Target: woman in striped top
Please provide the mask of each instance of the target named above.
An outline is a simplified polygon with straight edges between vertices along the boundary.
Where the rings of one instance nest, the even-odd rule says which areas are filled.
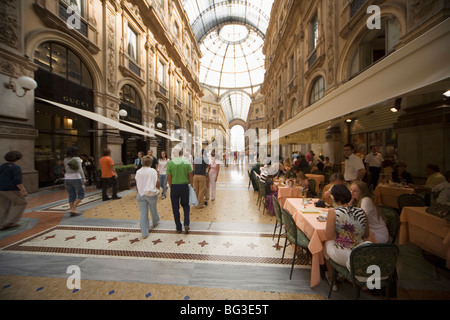
[[[331,279],[331,272],[332,268],[329,262],[330,258],[340,265],[345,266],[350,255],[353,249],[364,241],[369,235],[369,228],[368,219],[364,211],[360,208],[349,206],[352,196],[348,188],[344,185],[335,185],[331,191],[331,195],[337,206],[329,210],[327,217],[326,236],[329,241],[325,242],[324,250],[324,254],[328,271],[327,274],[327,279]],[[336,290],[335,286],[332,290]]]

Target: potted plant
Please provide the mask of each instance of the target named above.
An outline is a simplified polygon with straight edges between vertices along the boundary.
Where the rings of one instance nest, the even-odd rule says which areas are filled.
[[[115,169],[118,175],[118,189],[121,190],[130,190],[131,188],[131,175],[134,174],[135,169],[133,164],[129,165],[123,165],[115,166]],[[97,178],[98,176],[97,184],[97,188],[100,189],[102,188],[101,169],[97,169]]]

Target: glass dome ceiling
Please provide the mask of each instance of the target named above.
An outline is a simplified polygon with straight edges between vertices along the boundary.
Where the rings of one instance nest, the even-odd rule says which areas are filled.
[[[203,56],[200,69],[200,82],[220,97],[222,102],[222,106],[229,122],[235,119],[247,120],[251,99],[258,91],[263,83],[265,74],[263,48],[265,34],[269,23],[269,18],[273,0],[183,0],[183,4],[192,26],[194,32],[199,42]]]

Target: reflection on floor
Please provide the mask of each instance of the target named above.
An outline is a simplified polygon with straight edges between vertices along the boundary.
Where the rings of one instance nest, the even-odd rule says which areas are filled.
[[[284,237],[277,246],[277,238],[272,239],[275,218],[259,210],[256,204],[257,196],[249,185],[247,171],[241,166],[232,166],[221,170],[217,187],[217,199],[209,202],[205,209],[191,209],[191,230],[189,234],[176,234],[169,197],[158,201],[158,209],[162,222],[150,232],[148,239],[142,239],[139,228],[140,215],[134,190],[121,192],[122,200],[102,202],[98,190],[92,187],[87,189],[88,195],[80,208],[85,213],[81,217],[70,217],[65,213],[68,195],[64,189],[48,190],[30,196],[28,208],[18,229],[0,232],[0,299],[91,299],[220,300],[309,300],[326,299],[329,287],[324,279],[318,287],[309,287],[310,273],[309,260],[304,254],[296,262],[293,277],[289,280],[292,248],[288,247],[283,263],[281,259]],[[437,268],[424,259],[420,250],[413,246],[408,245],[401,248],[401,258],[398,269],[400,279],[397,299],[450,299],[450,275],[448,270]],[[349,299],[353,296],[350,283],[338,283],[338,292],[333,293],[332,299]],[[70,265],[79,268],[81,276],[81,290],[70,288]],[[369,292],[363,292],[360,299],[380,299]]]

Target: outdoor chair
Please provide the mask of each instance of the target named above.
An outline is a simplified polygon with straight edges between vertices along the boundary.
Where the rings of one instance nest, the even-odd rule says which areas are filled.
[[[299,247],[305,249],[309,258],[309,252],[308,248],[310,241],[307,237],[302,231],[298,229],[295,222],[293,218],[289,212],[283,208],[281,208],[282,212],[282,220],[284,224],[286,232],[286,238],[282,256],[282,263],[283,263],[286,247],[288,241],[295,246],[294,251],[290,275],[290,279],[292,279],[292,275],[296,256],[297,256],[297,248]]]
[[[264,181],[258,180],[258,189],[260,197],[260,199],[258,208],[260,209],[261,205],[262,203],[263,205],[263,216],[266,208],[267,196],[267,194]]]
[[[328,298],[331,298],[332,289],[336,278],[336,273],[340,274],[346,279],[352,282],[353,287],[354,299],[357,300],[360,295],[360,287],[368,286],[369,283],[378,282],[380,288],[385,288],[387,298],[389,299],[389,284],[391,279],[394,275],[399,254],[399,249],[396,245],[389,243],[364,243],[353,249],[350,255],[350,272],[347,267],[338,264],[331,259],[329,261],[332,267],[332,276]],[[378,273],[379,277],[373,277]]]
[[[317,196],[316,191],[316,181],[313,179],[309,179],[308,182],[308,187],[307,198],[313,198]]]
[[[276,196],[272,195],[273,199],[273,200],[274,209],[276,217],[276,221],[273,235],[273,239],[274,239],[276,231],[276,230],[278,227],[280,228],[278,237],[277,248],[279,245],[279,243],[282,232],[283,227],[283,223],[281,207],[278,201]]]
[[[416,194],[403,194],[398,197],[397,201],[400,212],[400,214],[404,207],[425,207],[426,205],[425,200],[420,196]]]
[[[400,219],[398,213],[393,209],[388,207],[380,206],[380,210],[381,210],[386,222],[387,230],[388,228],[389,235],[391,238],[391,243],[395,243],[395,240],[396,242],[400,227]]]

